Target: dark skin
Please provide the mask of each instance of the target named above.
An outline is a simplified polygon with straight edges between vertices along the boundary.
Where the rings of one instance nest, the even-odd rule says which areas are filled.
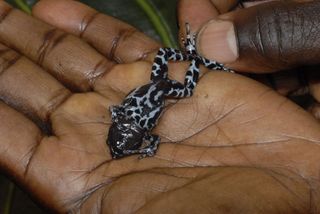
[[[314,98],[313,102],[310,106],[306,106],[308,111],[312,113],[316,118],[320,119],[319,66],[318,67],[320,54],[319,49],[318,31],[317,27],[320,20],[319,16],[314,14],[319,14],[319,1],[305,0],[283,1],[278,1],[274,2],[270,0],[244,1],[239,6],[238,1],[201,0],[196,2],[189,0],[179,0],[179,25],[182,26],[186,21],[190,22],[192,28],[199,32],[197,47],[199,52],[204,56],[210,59],[215,59],[224,63],[230,67],[240,72],[251,73],[250,76],[275,89],[278,93],[291,96],[298,95],[300,96],[309,93]],[[213,27],[218,25],[224,29],[219,31]],[[251,75],[253,73],[263,74],[265,75]],[[183,29],[179,34],[184,34]],[[224,38],[228,38],[227,44]]]
[[[107,110],[110,105],[118,104],[131,89],[148,82],[151,69],[151,62],[159,44],[125,24],[102,14],[96,15],[94,10],[74,1],[41,0],[32,12],[40,21],[9,7],[6,3],[0,2],[0,15],[4,18],[0,24],[0,41],[7,46],[1,45],[1,56],[0,94],[4,101],[0,105],[0,168],[27,191],[42,205],[56,212],[111,213],[187,213],[238,212],[251,213],[297,213],[320,212],[319,178],[320,160],[320,125],[312,115],[266,86],[241,75],[215,72],[204,72],[192,98],[180,100],[168,108],[154,132],[162,138],[163,142],[154,157],[141,159],[134,156],[112,161],[106,142],[107,131],[110,125],[110,115]],[[183,80],[188,63],[176,63],[169,68],[172,78]],[[71,34],[66,34],[43,23],[44,21]],[[11,48],[19,51],[22,55],[17,54]],[[51,130],[50,135],[46,134],[45,130]]]

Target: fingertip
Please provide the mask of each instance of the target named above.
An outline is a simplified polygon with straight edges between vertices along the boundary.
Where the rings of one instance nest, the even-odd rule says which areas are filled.
[[[202,25],[212,19],[217,17],[219,14],[215,7],[213,5],[211,1],[212,0],[199,0],[195,1],[191,0],[179,0],[177,8],[178,8],[178,20],[179,34],[179,38],[185,38],[186,36],[185,27],[184,27],[187,22],[190,26],[190,30],[193,32],[198,32]],[[181,41],[180,45],[183,47],[183,45]]]
[[[79,2],[71,0],[65,1],[67,0],[41,0],[33,7],[32,12],[34,16],[50,24],[60,28],[69,32],[73,34],[78,35],[82,32],[82,29],[85,24],[86,17],[92,17],[96,12],[95,10]]]
[[[200,31],[197,38],[197,48],[199,53],[206,58],[215,60],[224,63],[231,63],[236,61],[239,56],[238,52],[238,48],[234,25],[232,22],[228,21],[216,20],[212,20],[202,27]]]
[[[4,1],[0,1],[0,10],[11,8],[12,8],[11,5]]]
[[[192,28],[191,27],[192,31],[198,31],[201,26],[205,23],[212,19],[218,17],[219,13],[213,5],[211,1],[209,0],[199,0],[195,1],[191,0],[180,0],[178,6],[179,10],[178,12],[179,22],[180,26],[184,26],[185,22],[188,22]]]

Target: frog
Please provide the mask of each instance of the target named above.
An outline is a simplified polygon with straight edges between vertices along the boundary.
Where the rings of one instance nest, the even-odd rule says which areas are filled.
[[[139,158],[150,157],[154,156],[158,148],[160,141],[160,136],[151,133],[157,124],[164,111],[165,104],[165,100],[169,98],[177,99],[186,98],[192,96],[199,78],[200,68],[201,64],[210,69],[230,72],[231,70],[227,68],[222,64],[216,61],[207,59],[199,55],[196,50],[196,34],[191,34],[189,24],[185,23],[186,35],[186,39],[181,39],[186,51],[182,51],[172,48],[160,48],[155,57],[152,65],[150,81],[146,84],[133,89],[124,99],[120,105],[114,105],[109,108],[112,122],[108,134],[107,143],[109,146],[112,158],[117,159],[131,155],[140,154]],[[178,62],[181,61],[191,61],[186,73],[184,83],[174,80],[168,78],[168,61]]]

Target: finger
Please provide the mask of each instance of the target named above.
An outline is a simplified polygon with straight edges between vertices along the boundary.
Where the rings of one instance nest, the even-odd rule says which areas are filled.
[[[208,22],[213,19],[217,19],[220,14],[226,13],[240,6],[239,3],[242,1],[236,0],[230,0],[226,1],[216,0],[201,0],[197,1],[187,0],[179,0],[178,5],[178,16],[179,30],[179,34],[181,38],[185,38],[186,34],[185,23],[189,23],[191,31],[197,32]],[[220,43],[218,42],[214,44],[217,46],[216,49],[219,49],[219,52],[215,53],[214,58],[227,63],[227,61],[224,60],[229,57],[230,54],[229,51],[225,51],[225,43]],[[265,0],[267,1],[248,2],[244,2],[242,5],[245,7],[249,7],[264,3],[271,0]],[[215,33],[218,38],[214,39],[218,41],[224,39],[226,35],[218,33],[221,31],[227,30],[229,26],[226,25],[227,29],[220,29]],[[235,42],[231,40],[230,42]],[[183,44],[180,45],[183,47]]]
[[[229,11],[237,6],[239,0],[229,0],[225,1],[217,0],[201,0],[197,1],[187,0],[179,0],[178,5],[178,16],[179,26],[183,27],[187,21],[190,25],[192,30],[198,31],[203,24],[214,18],[217,18],[221,14],[225,13]]]
[[[114,64],[106,59],[93,48],[80,39],[55,28],[36,19],[18,10],[12,8],[2,0],[0,3],[0,41],[8,46],[13,48],[39,64],[47,70],[54,76],[70,88],[77,91],[86,91],[91,89],[96,79],[111,68]]]
[[[316,119],[320,120],[320,104],[316,102],[314,103],[310,106],[308,110]]]
[[[314,98],[314,102],[309,108],[309,112],[315,116],[319,121],[320,117],[320,83],[319,81],[320,77],[319,73],[319,69],[317,67],[313,69],[311,69],[307,74],[307,78],[309,91],[313,98]]]
[[[34,150],[42,139],[42,134],[36,125],[34,124],[20,113],[12,109],[2,102],[0,102],[0,117],[2,122],[0,124],[0,168],[11,175],[13,179],[19,180],[24,177],[25,170],[32,156]]]
[[[110,59],[120,62],[131,62],[146,58],[149,53],[154,51],[159,48],[159,44],[142,33],[133,27],[110,16],[99,13],[95,10],[79,2],[74,1],[56,0],[41,0],[33,7],[33,15],[55,26],[80,37],[86,40],[90,44]]]
[[[196,2],[191,0],[179,0],[178,5],[178,20],[180,29],[184,34],[184,26],[185,22],[190,24],[190,29],[195,32],[198,31],[203,24],[212,19],[217,17],[219,15],[219,11],[217,9],[210,0],[200,0]]]
[[[110,156],[105,142],[106,136],[106,122],[109,118],[106,114],[106,99],[94,93],[84,93],[71,96],[70,91],[63,87],[58,81],[28,59],[2,45],[0,45],[0,98],[20,111],[25,112],[38,122],[40,119],[44,123],[52,122],[52,132],[45,134],[55,136],[45,137],[36,125],[21,114],[0,102],[0,116],[1,120],[0,129],[0,169],[5,171],[36,198],[52,208],[57,209],[61,212],[66,212],[66,206],[72,204],[72,200],[91,190],[96,184],[96,180],[89,182],[83,174],[85,170],[89,172]],[[49,191],[54,197],[44,197]],[[70,181],[71,173],[77,181]],[[67,183],[68,191],[65,191],[64,183]],[[107,180],[104,176],[102,183]]]
[[[150,62],[142,61],[128,64],[119,64],[115,66],[112,70],[105,75],[98,79],[95,83],[95,90],[112,100],[114,102],[120,103],[125,96],[131,91],[135,88],[148,83],[150,81],[151,69],[152,65]],[[175,79],[183,83],[185,77],[185,73],[189,65],[189,62],[181,62],[179,63],[170,63],[168,71],[175,71],[173,72],[169,72],[169,79]],[[204,69],[203,68],[202,73],[204,73],[208,70]]]
[[[319,62],[320,48],[319,34],[317,26],[320,21],[319,16],[314,16],[309,14],[318,14],[320,7],[320,3],[317,1],[303,3],[291,2],[281,2],[277,1],[263,4],[241,10],[239,10],[220,16],[218,20],[211,21],[202,28],[199,33],[197,46],[200,53],[208,58],[217,60],[228,64],[228,66],[236,70],[245,71],[254,71],[267,72],[304,65],[316,64]]]
[[[246,8],[254,6],[265,3],[270,2],[275,0],[259,0],[257,1],[247,1],[249,2],[243,1],[241,2],[243,6],[244,7]]]
[[[178,0],[178,18],[179,26],[183,27],[186,22],[190,24],[192,30],[196,32],[199,30],[201,26],[210,20],[216,18],[220,15],[228,12],[239,7],[241,2],[244,7],[249,7],[268,2],[272,1],[274,0],[262,0],[254,2],[244,2],[237,0],[201,0],[197,1],[187,0]],[[183,34],[184,29],[183,28],[181,34]]]
[[[0,117],[2,122],[0,125],[0,169],[8,174],[11,178],[26,190],[44,206],[54,210],[59,213],[64,213],[76,207],[84,196],[90,194],[99,188],[103,184],[109,182],[109,178],[102,176],[94,170],[106,162],[108,156],[105,141],[105,135],[106,129],[105,124],[100,123],[92,118],[98,115],[101,119],[101,111],[105,112],[105,108],[102,109],[100,103],[96,102],[94,96],[85,96],[84,93],[67,100],[67,104],[57,110],[53,120],[53,126],[55,131],[57,131],[57,135],[48,137],[43,135],[37,127],[37,126],[21,114],[0,102]],[[54,197],[46,197],[49,192]],[[86,105],[79,105],[82,101]],[[70,130],[71,124],[74,125]]]
[[[71,95],[70,91],[49,74],[28,59],[13,51],[0,43],[0,98],[19,111],[29,116],[34,121],[38,123],[38,125],[45,125],[49,120],[50,113],[65,100]]]
[[[185,39],[185,23],[189,23],[192,32],[198,32],[202,26],[210,20],[218,17],[219,14],[224,13],[228,11],[236,6],[238,2],[237,0],[229,0],[225,1],[215,0],[201,0],[197,1],[187,0],[179,0],[178,5],[178,11],[179,35]]]
[[[303,72],[298,70],[287,70],[289,71],[285,71],[271,74],[251,74],[250,77],[272,88],[282,95],[286,96],[289,95],[298,90],[300,91],[302,89],[306,87],[307,81],[304,77]],[[297,94],[296,93],[293,95],[302,95],[301,93]]]
[[[319,78],[320,80],[319,68],[317,67],[313,68],[312,67],[306,75],[307,76],[306,78],[308,82],[309,86],[309,88],[310,92],[316,101],[320,103],[320,85]]]

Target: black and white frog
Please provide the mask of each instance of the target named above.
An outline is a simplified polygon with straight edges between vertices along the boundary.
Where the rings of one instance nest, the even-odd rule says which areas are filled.
[[[186,38],[183,42],[186,50],[186,53],[172,48],[160,48],[155,58],[152,66],[151,81],[147,84],[135,89],[127,95],[121,105],[111,106],[110,108],[112,119],[112,124],[109,130],[107,142],[110,148],[111,154],[114,159],[135,154],[140,154],[140,157],[153,156],[157,149],[160,142],[159,136],[150,133],[155,126],[163,111],[166,98],[183,98],[192,96],[193,90],[197,83],[199,75],[199,66],[201,64],[210,69],[226,71],[231,71],[216,61],[211,61],[202,57],[197,54],[195,46],[195,35],[190,34],[189,24],[186,24]],[[168,78],[168,61],[191,61],[190,65],[186,73],[184,84]]]

